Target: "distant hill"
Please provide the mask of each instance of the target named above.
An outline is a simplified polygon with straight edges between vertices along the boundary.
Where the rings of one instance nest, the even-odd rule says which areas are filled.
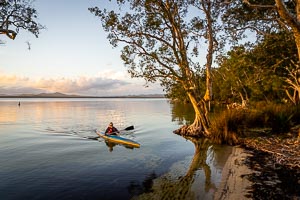
[[[0,98],[70,98],[81,97],[78,95],[69,95],[57,92],[53,93],[48,93],[32,94],[28,94],[12,95],[6,95],[0,94]]]
[[[49,93],[31,94],[26,94],[14,95],[10,95],[0,94],[0,98],[163,98],[165,97],[164,94],[150,94],[144,95],[146,94],[137,95],[133,95],[115,96],[89,96],[73,95],[65,94],[57,92],[53,93]]]
[[[166,96],[163,94],[143,94],[139,95],[133,95],[123,96],[121,97],[134,98],[163,98]]]
[[[70,95],[57,92],[53,93],[42,93],[34,95],[34,96],[39,97],[46,97],[48,98],[53,97],[57,98],[62,97],[60,98],[73,97],[81,97],[78,95]]]

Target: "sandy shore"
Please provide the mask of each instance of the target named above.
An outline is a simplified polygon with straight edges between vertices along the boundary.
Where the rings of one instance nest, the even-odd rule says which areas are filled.
[[[246,150],[242,148],[237,146],[232,149],[232,153],[229,157],[223,169],[222,175],[222,179],[219,187],[214,197],[215,200],[224,200],[247,199],[251,199],[249,194],[251,187],[252,183],[247,179],[247,175],[248,175],[254,172],[245,165],[245,161],[247,157],[252,156]]]
[[[225,200],[258,199],[283,199],[300,200],[300,170],[297,168],[290,168],[295,165],[283,165],[277,162],[276,157],[272,154],[255,149],[243,148],[237,146],[232,148],[232,153],[229,157],[223,169],[221,182],[214,196],[214,200]]]

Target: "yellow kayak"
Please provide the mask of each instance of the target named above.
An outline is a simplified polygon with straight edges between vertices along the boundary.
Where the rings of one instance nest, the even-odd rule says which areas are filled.
[[[132,140],[118,136],[119,135],[105,135],[105,134],[98,131],[96,133],[102,138],[108,141],[109,141],[120,144],[128,145],[133,147],[138,148],[140,147],[140,144]]]

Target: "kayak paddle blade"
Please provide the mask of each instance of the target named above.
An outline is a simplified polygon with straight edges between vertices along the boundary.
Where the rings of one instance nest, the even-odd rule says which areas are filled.
[[[130,131],[128,130],[133,130],[134,128],[134,126],[130,126],[126,128],[123,130]]]

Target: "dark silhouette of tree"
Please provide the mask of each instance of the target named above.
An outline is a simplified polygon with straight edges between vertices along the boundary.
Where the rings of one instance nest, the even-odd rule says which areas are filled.
[[[30,0],[0,0],[0,34],[4,34],[8,37],[14,40],[17,35],[21,29],[29,31],[37,37],[40,32],[40,30],[44,28],[43,26],[36,22],[37,16],[37,11],[33,8]]]

